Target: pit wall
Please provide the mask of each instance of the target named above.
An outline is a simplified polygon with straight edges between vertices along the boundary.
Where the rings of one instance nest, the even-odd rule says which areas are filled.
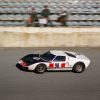
[[[0,27],[0,47],[100,47],[100,27],[89,27],[85,28],[79,27],[81,28],[70,27],[64,28],[58,27],[54,28],[50,27]]]

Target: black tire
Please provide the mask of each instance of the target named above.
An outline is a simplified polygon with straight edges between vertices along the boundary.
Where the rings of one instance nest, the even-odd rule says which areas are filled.
[[[46,70],[46,65],[44,64],[40,64],[36,66],[35,71],[37,73],[41,74],[45,72]]]
[[[85,67],[86,66],[82,63],[79,63],[75,64],[73,68],[73,72],[78,73],[82,73],[84,71]]]

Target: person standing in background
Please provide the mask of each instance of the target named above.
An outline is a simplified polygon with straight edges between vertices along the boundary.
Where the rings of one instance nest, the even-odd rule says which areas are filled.
[[[30,24],[28,25],[36,26],[37,21],[38,23],[38,19],[37,12],[35,10],[35,8],[32,8],[29,19],[28,23]]]
[[[47,21],[46,27],[48,24],[49,22],[51,26],[52,24],[49,18],[49,17],[51,13],[50,10],[49,10],[47,5],[45,6],[44,7],[44,8],[41,13],[41,16],[44,17]]]
[[[48,10],[48,6],[44,6],[44,8],[41,13],[42,16],[46,18],[49,18],[50,13],[51,13],[49,9]]]
[[[58,16],[57,22],[59,22],[63,25],[61,26],[67,26],[66,21],[67,23],[68,17],[68,12],[66,11],[61,11],[63,12],[59,13],[59,18]]]

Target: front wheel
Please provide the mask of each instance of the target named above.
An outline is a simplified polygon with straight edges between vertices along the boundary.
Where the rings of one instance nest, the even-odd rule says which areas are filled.
[[[79,63],[75,64],[75,66],[73,68],[73,72],[78,73],[82,73],[84,71],[85,67],[83,63]]]
[[[45,72],[46,70],[46,65],[44,64],[40,64],[36,66],[35,72],[41,74]]]

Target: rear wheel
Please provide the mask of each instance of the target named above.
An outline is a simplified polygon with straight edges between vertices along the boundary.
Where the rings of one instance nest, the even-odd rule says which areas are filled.
[[[46,65],[44,64],[40,64],[36,66],[35,72],[41,74],[45,72],[46,70]]]
[[[78,63],[74,65],[76,66],[73,67],[73,72],[78,73],[82,73],[84,71],[85,67],[86,66],[82,63]]]

